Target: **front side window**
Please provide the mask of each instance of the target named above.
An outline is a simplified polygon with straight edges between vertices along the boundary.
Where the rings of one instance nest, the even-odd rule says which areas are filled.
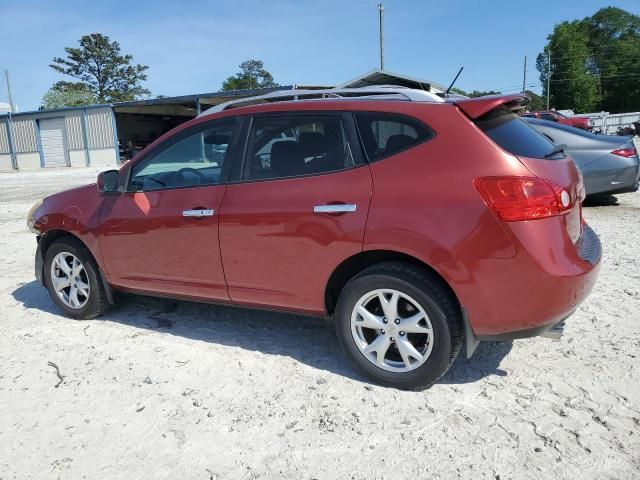
[[[221,175],[224,164],[228,161],[229,147],[235,123],[230,122],[204,128],[188,133],[163,147],[157,153],[153,152],[147,157],[133,167],[129,189],[135,191],[143,191],[215,185],[221,183]]]
[[[353,166],[353,162],[346,138],[341,115],[281,115],[254,118],[251,130],[247,160],[245,165],[244,180],[274,179],[326,173],[341,170]]]
[[[375,161],[394,154],[417,145],[434,137],[434,132],[424,125],[417,121],[402,115],[373,112],[364,112],[355,114],[358,127],[369,161]]]

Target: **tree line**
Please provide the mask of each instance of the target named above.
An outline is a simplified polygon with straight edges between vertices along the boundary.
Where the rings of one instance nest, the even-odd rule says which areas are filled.
[[[640,111],[640,16],[615,7],[607,7],[599,10],[593,15],[580,20],[565,21],[557,25],[547,39],[547,44],[537,57],[536,66],[539,72],[544,98],[548,95],[550,106],[559,109],[571,109],[580,113],[604,110],[613,113]]]
[[[129,54],[122,54],[119,43],[100,33],[81,36],[78,47],[65,47],[66,57],[55,57],[50,65],[51,69],[75,80],[71,81],[64,80],[56,82],[43,96],[41,109],[130,101],[150,96],[151,92],[142,85],[147,79],[148,65],[132,64],[133,56]],[[246,60],[239,65],[240,71],[222,82],[221,91],[276,87],[278,85],[260,60]]]
[[[529,90],[525,91],[532,99],[530,110],[543,110],[548,96],[550,107],[557,109],[571,109],[578,113],[606,110],[612,113],[640,111],[640,16],[615,7],[606,7],[581,20],[565,21],[555,26],[542,52],[537,56],[536,67],[539,72],[542,97]],[[41,108],[48,108],[128,101],[149,97],[152,93],[142,85],[147,79],[148,65],[134,64],[132,54],[122,54],[119,43],[99,33],[82,36],[77,47],[65,47],[66,56],[52,59],[51,68],[71,79],[56,82],[44,96]],[[260,60],[246,60],[239,65],[240,71],[222,82],[221,91],[274,87],[279,86]],[[494,91],[481,91],[465,92],[459,89],[452,89],[457,93],[472,97],[501,93]]]

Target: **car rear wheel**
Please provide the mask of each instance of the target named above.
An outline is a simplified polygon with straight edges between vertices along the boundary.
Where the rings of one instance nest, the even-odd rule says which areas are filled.
[[[462,343],[463,331],[459,308],[456,301],[441,280],[431,273],[415,266],[399,262],[387,262],[368,268],[349,281],[342,291],[336,308],[335,323],[337,334],[343,348],[365,374],[381,384],[406,389],[424,388],[436,382],[448,369],[459,352]]]
[[[56,241],[48,248],[45,256],[44,273],[44,281],[51,297],[58,306],[69,316],[80,319],[88,319],[100,315],[107,308],[107,298],[97,265],[91,255],[81,242],[73,238],[63,238]]]

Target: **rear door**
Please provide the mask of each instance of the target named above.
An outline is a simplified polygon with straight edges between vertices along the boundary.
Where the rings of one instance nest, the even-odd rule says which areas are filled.
[[[324,293],[329,276],[342,261],[361,251],[372,186],[369,168],[361,159],[351,115],[331,112],[307,112],[257,116],[251,119],[243,167],[229,185],[220,212],[220,244],[229,294],[232,301],[244,304],[260,305],[320,313],[324,311]]]

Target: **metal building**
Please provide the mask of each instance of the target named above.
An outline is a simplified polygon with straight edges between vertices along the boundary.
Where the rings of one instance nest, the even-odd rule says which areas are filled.
[[[267,93],[276,89],[267,89],[221,92],[116,103],[111,105],[97,105],[31,112],[0,114],[0,171],[17,170],[27,170],[51,167],[116,166],[172,128],[197,116],[202,109],[237,98]],[[277,89],[291,89],[293,86],[284,86]]]
[[[15,169],[35,169],[45,167],[86,166],[92,165],[96,166],[115,165],[119,162],[113,109],[109,104],[35,112],[0,115],[0,171]]]
[[[332,86],[297,84],[277,88],[208,93],[125,102],[108,105],[96,105],[19,113],[0,113],[0,171],[37,169],[49,167],[116,166],[174,127],[197,116],[201,111],[229,100],[268,93],[275,90],[306,89],[324,89]],[[390,84],[422,89],[436,93],[444,91],[444,87],[434,82],[380,70],[374,70],[344,83],[339,87],[354,87]]]

